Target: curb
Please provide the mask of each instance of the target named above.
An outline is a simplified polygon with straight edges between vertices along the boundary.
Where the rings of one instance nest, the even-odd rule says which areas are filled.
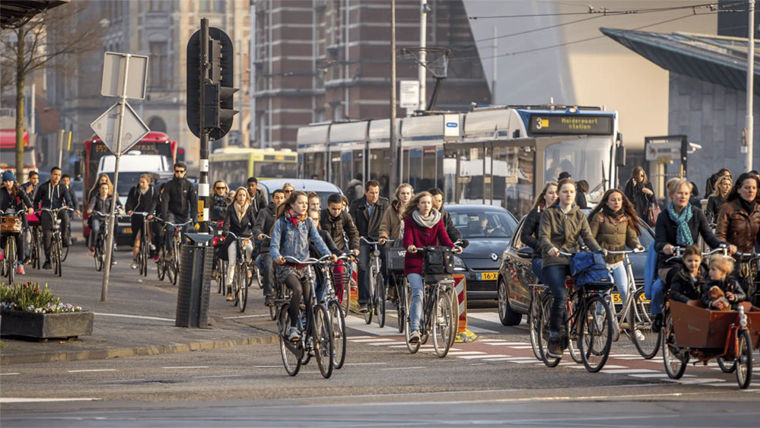
[[[207,350],[222,349],[255,344],[271,344],[280,343],[277,335],[270,336],[259,336],[217,341],[204,341],[164,345],[151,345],[117,348],[106,348],[77,351],[69,351],[37,352],[12,355],[0,355],[0,365],[9,365],[29,363],[39,363],[63,361],[99,360],[117,358],[124,358]]]

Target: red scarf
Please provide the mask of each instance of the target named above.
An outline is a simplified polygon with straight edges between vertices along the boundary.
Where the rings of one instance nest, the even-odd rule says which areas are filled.
[[[292,209],[289,209],[285,214],[286,219],[292,223],[294,227],[298,227],[298,224],[301,223],[305,222],[306,218],[306,215],[302,215],[300,216],[296,215]]]

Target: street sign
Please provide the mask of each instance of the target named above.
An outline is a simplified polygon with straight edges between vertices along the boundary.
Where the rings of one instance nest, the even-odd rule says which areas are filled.
[[[681,156],[681,151],[682,143],[680,142],[654,143],[650,143],[646,145],[645,158],[648,161],[655,161],[662,158],[668,158],[672,160],[679,160]]]
[[[124,96],[131,99],[144,99],[146,94],[147,82],[148,60],[148,56],[111,52],[106,52],[104,58],[101,91],[101,95],[105,96],[118,97]],[[126,91],[124,91],[124,85],[126,85]]]
[[[131,147],[142,139],[150,130],[128,103],[125,102],[123,125],[120,143],[120,154],[126,153]],[[119,119],[119,103],[116,103],[99,117],[94,121],[90,125],[94,132],[97,134],[112,153],[116,154],[116,147]]]
[[[403,80],[399,82],[399,106],[406,109],[417,110],[420,108],[419,103],[419,80]]]
[[[443,132],[444,141],[455,141],[459,140],[461,135],[460,118],[458,114],[443,114],[444,123],[444,127]]]

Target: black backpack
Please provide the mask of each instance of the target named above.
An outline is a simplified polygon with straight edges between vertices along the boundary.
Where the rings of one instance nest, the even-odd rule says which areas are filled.
[[[428,248],[424,252],[423,259],[424,263],[423,272],[427,275],[434,275],[453,274],[454,270],[454,260],[452,251],[450,248],[442,246]]]

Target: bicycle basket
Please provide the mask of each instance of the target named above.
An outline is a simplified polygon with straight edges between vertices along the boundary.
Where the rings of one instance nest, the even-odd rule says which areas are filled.
[[[576,286],[589,286],[605,288],[607,285],[611,286],[613,282],[605,262],[604,258],[601,254],[592,252],[579,252],[571,256],[569,260],[570,273],[574,280]]]
[[[450,248],[438,246],[439,247],[432,247],[425,250],[423,258],[424,262],[423,268],[425,275],[431,275],[452,274],[454,271],[454,259]]]
[[[401,247],[391,247],[388,251],[388,255],[387,260],[388,270],[394,272],[400,272],[404,270],[404,264],[406,251]]]
[[[2,219],[2,223],[0,223],[0,232],[5,233],[20,233],[22,228],[22,222],[20,217],[12,216],[3,216]]]

